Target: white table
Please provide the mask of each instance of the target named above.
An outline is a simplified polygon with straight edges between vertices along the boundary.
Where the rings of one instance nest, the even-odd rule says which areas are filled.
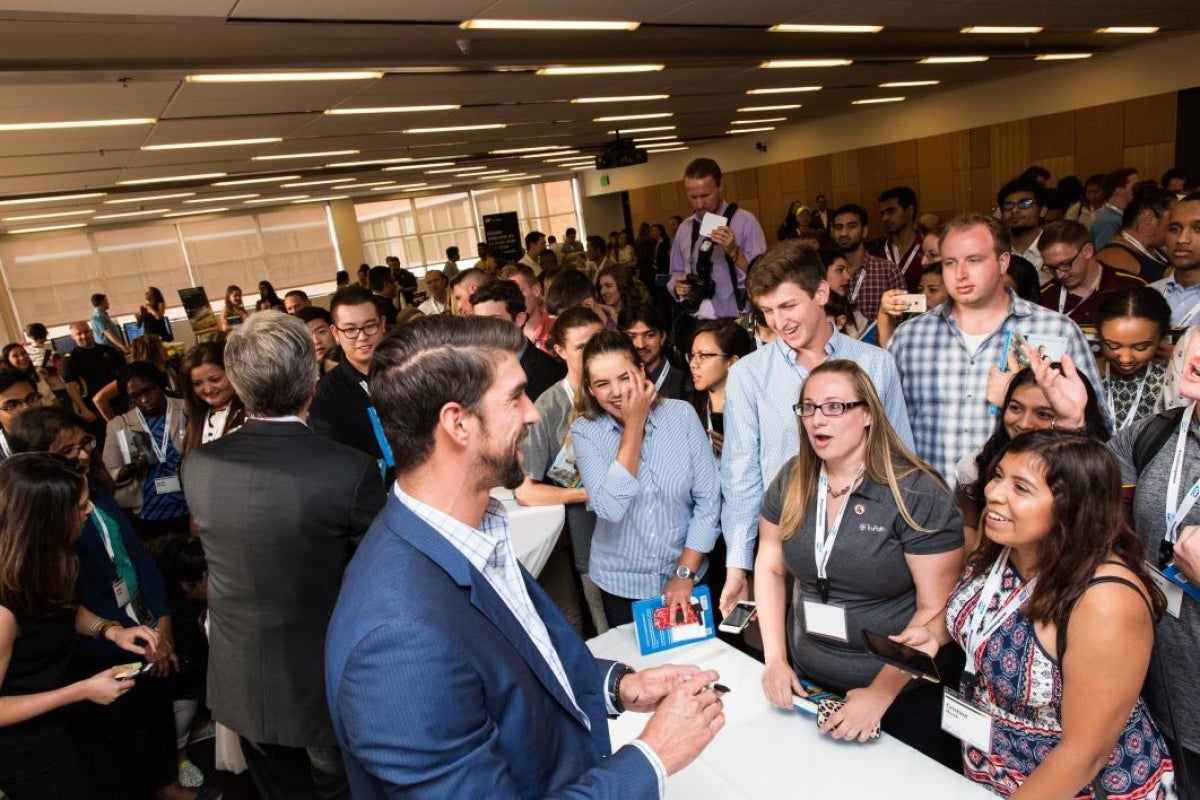
[[[762,664],[715,638],[642,658],[639,654],[631,624],[608,632],[587,642],[595,656],[623,661],[639,668],[671,663],[692,664],[717,670],[730,692],[723,699],[727,724],[695,762],[669,780],[667,797],[682,800],[717,800],[787,798],[814,798],[908,800],[983,800],[992,794],[884,733],[878,741],[864,744],[840,742],[818,734],[814,717],[802,712],[780,710],[766,700],[761,690]],[[634,739],[644,727],[647,716],[628,712],[609,724],[614,749]]]
[[[565,509],[563,505],[545,506],[520,506],[512,497],[512,493],[494,489],[491,494],[504,503],[508,515],[510,535],[514,551],[518,559],[535,578],[540,574],[556,544],[564,526],[565,518]]]

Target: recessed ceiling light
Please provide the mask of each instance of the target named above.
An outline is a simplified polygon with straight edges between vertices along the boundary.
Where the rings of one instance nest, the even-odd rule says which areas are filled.
[[[291,202],[297,200],[306,199],[311,195],[301,194],[293,195],[273,197],[263,198],[245,201],[247,205],[273,203]]]
[[[493,123],[491,124],[485,124],[458,126],[415,128],[406,129],[400,132],[407,134],[419,134],[438,133],[481,130],[502,129],[506,127],[506,123]]]
[[[750,119],[732,120],[730,124],[733,125],[754,125],[778,122],[783,122],[787,121],[787,117],[773,117],[775,118]]]
[[[548,67],[537,70],[535,74],[543,76],[567,76],[601,74],[639,73],[660,71],[664,69],[664,64],[629,64],[625,65],[566,66]]]
[[[569,163],[594,158],[591,156],[587,156],[574,155],[568,156],[544,159],[545,163]]]
[[[149,145],[145,145],[139,148],[143,151],[159,151],[204,148],[210,148],[278,143],[283,141],[282,137],[264,137],[260,138],[204,141]]]
[[[499,175],[509,174],[509,169],[498,169],[484,172],[470,174],[462,177],[474,179],[481,178],[486,178]]]
[[[624,115],[605,116],[594,118],[593,121],[598,123],[605,122],[614,122],[647,119],[654,119],[669,118],[673,116],[673,112],[660,112],[656,113]]]
[[[887,82],[879,84],[879,88],[905,88],[931,86],[940,84],[940,80],[918,80],[916,81],[901,81]]]
[[[636,143],[651,142],[671,140],[677,139],[677,135],[665,135],[663,136],[655,136],[634,138],[633,141]]]
[[[1034,60],[1045,61],[1057,61],[1080,60],[1091,58],[1093,53],[1057,53],[1055,54],[1041,54],[1036,56]]]
[[[762,62],[759,66],[766,69],[783,68],[823,68],[849,66],[854,62],[848,59],[777,59]]]
[[[292,201],[292,204],[298,204],[320,202],[326,202],[335,200],[348,199],[348,195],[336,195],[334,196],[329,196],[303,199]]]
[[[405,188],[398,190],[403,192],[422,191],[429,191],[452,187],[454,185],[450,183],[440,184],[428,185],[420,187],[413,186],[408,188]]]
[[[187,75],[185,81],[191,83],[244,83],[275,82],[326,81],[370,80],[383,78],[384,73],[379,71],[344,71],[274,72],[248,73],[219,73]]]
[[[284,160],[289,159],[312,158],[319,158],[358,154],[360,150],[351,149],[347,150],[341,150],[284,154],[253,156],[250,160],[257,161]]]
[[[781,104],[779,105],[753,106],[747,107],[743,107],[736,109],[737,113],[753,113],[779,111],[798,109],[802,107],[802,104]]]
[[[688,146],[679,146],[675,147],[656,149],[651,149],[646,152],[652,153],[663,153],[683,151],[690,149]]]
[[[94,192],[92,193],[84,193],[53,196],[45,196],[24,198],[5,200],[0,201],[0,206],[30,204],[36,204],[96,198],[106,196],[105,192]]]
[[[606,135],[628,134],[639,133],[647,133],[665,131],[676,130],[677,126],[671,125],[665,126],[657,126],[633,128],[624,128],[619,131],[615,130],[606,131]]]
[[[1043,26],[969,26],[961,29],[959,33],[968,34],[1034,34],[1042,32]]]
[[[549,153],[543,152],[523,155],[518,157],[522,160],[531,159],[542,159],[547,160],[546,155],[564,156],[575,155],[579,153],[580,151],[576,149],[565,149]]]
[[[312,186],[328,185],[353,182],[356,178],[340,178],[338,179],[327,179],[308,181],[295,182],[282,184],[280,188],[304,188]]]
[[[1110,34],[1152,34],[1157,32],[1161,29],[1156,26],[1111,26],[1097,29],[1095,33]]]
[[[594,162],[593,164],[576,166],[570,167],[574,171],[578,171],[588,169],[596,169]]]
[[[440,169],[434,169],[426,170],[427,174],[469,174],[475,172],[488,171],[492,167],[484,165],[485,166],[464,167],[452,166],[448,168]]]
[[[582,159],[576,159],[569,161],[559,162],[553,165],[555,167],[568,167],[568,168],[585,164],[594,164],[596,158],[592,157]]]
[[[354,115],[379,114],[429,112],[459,110],[462,106],[458,104],[438,104],[432,105],[396,106],[386,107],[353,107],[326,109],[323,113],[327,115]]]
[[[158,120],[154,118],[125,118],[127,119],[87,120],[48,122],[14,123],[0,124],[0,132],[50,130],[102,127],[145,125],[155,124]]]
[[[388,167],[384,167],[382,171],[388,172],[424,170],[440,167],[452,167],[456,165],[453,162],[448,161],[444,162],[435,162],[401,165]]]
[[[883,25],[831,25],[789,24],[780,24],[768,28],[768,32],[793,33],[877,33],[883,30]]]
[[[5,231],[8,234],[19,234],[43,232],[73,229],[86,227],[87,223],[72,223],[67,224],[20,228],[16,228]]]
[[[528,175],[525,174],[521,175],[514,175],[495,179],[499,182],[503,182],[519,180],[535,180],[542,177],[539,175]]]
[[[217,172],[213,173],[206,173],[153,178],[134,179],[130,180],[118,181],[116,185],[121,186],[144,185],[158,183],[165,183],[179,181],[192,181],[226,177],[228,173],[222,172]]]
[[[323,166],[332,168],[339,167],[352,167],[382,165],[392,164],[409,163],[414,162],[414,159],[410,157],[397,157],[395,158],[364,160],[360,161],[336,162],[328,163]]]
[[[247,179],[231,180],[215,182],[211,184],[214,187],[222,187],[280,182],[300,179],[302,175],[296,174],[294,175],[287,175]]]
[[[544,30],[567,31],[636,31],[641,23],[634,21],[595,21],[573,20],[525,20],[503,19],[471,19],[460,23],[460,29],[493,30]]]
[[[229,211],[229,207],[218,207],[220,208],[202,209],[198,209],[190,211],[168,213],[161,216],[164,218],[171,218],[212,214]]]
[[[583,97],[573,98],[570,102],[574,104],[605,103],[624,102],[632,102],[651,101],[669,99],[670,94],[650,94],[646,95],[610,96]]]
[[[401,186],[394,185],[386,187],[373,188],[371,191],[398,191],[423,187],[429,185],[425,183],[417,183],[413,184],[399,185]]]
[[[153,202],[163,200],[191,197],[195,195],[195,192],[181,192],[148,196],[132,197],[125,197],[118,199],[106,200],[103,204],[119,204],[142,203]]]
[[[525,147],[516,148],[502,149],[488,151],[492,155],[505,155],[542,152],[560,150],[564,150],[568,146],[562,145],[549,145],[545,146]]]
[[[151,209],[128,212],[114,213],[94,216],[93,218],[95,220],[118,219],[151,214],[160,214],[169,212],[170,208],[159,208],[155,209]]]
[[[349,186],[344,188],[357,190],[357,189],[380,186],[391,186],[395,185],[396,181],[375,181],[377,182],[357,183],[353,186]]]
[[[8,217],[3,218],[3,222],[12,222],[27,221],[78,216],[87,216],[95,213],[91,210],[85,210],[81,211],[76,211],[58,212]]]
[[[754,89],[745,92],[749,95],[765,95],[795,93],[803,93],[820,91],[823,86],[802,86]]]
[[[869,98],[850,101],[853,105],[858,105],[883,104],[888,103],[900,102],[906,99],[904,96],[894,96],[890,97]]]
[[[185,204],[197,204],[215,202],[224,202],[248,199],[260,197],[260,194],[238,194],[212,197],[202,197],[184,201]]]
[[[727,134],[737,134],[753,132],[763,132],[775,130],[774,126],[767,126],[765,127],[759,127],[745,128],[731,129],[724,132]]]
[[[942,57],[928,57],[920,59],[917,63],[922,64],[956,64],[985,62],[989,60],[989,56],[944,56]]]

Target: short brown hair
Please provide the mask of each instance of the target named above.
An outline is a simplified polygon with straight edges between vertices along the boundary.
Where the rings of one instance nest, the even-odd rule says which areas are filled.
[[[773,291],[784,282],[793,282],[811,296],[815,295],[822,281],[826,280],[826,268],[816,249],[802,240],[792,239],[775,245],[753,263],[747,274],[745,283],[748,296],[753,299]]]
[[[684,180],[693,179],[702,179],[708,177],[712,177],[715,183],[721,184],[722,180],[722,172],[720,167],[716,161],[710,158],[702,157],[693,160],[685,167],[684,176]]]
[[[956,216],[946,224],[939,238],[939,252],[943,248],[945,239],[952,233],[966,230],[976,226],[986,227],[992,235],[994,251],[997,257],[1005,253],[1011,252],[1012,246],[1010,234],[1000,221],[993,217],[972,212]]]
[[[1053,245],[1064,243],[1079,248],[1091,242],[1091,236],[1087,228],[1076,220],[1063,219],[1052,222],[1045,226],[1037,244],[1039,252],[1044,252]]]

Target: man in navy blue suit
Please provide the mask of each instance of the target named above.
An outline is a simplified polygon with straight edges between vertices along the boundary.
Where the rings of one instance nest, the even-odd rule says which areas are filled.
[[[441,315],[417,320],[376,349],[370,377],[371,396],[395,454],[396,485],[347,570],[327,637],[326,678],[329,705],[355,800],[378,798],[661,798],[667,777],[690,763],[724,724],[722,704],[710,687],[716,672],[672,665],[636,672],[624,665],[595,659],[547,596],[513,556],[503,505],[488,497],[491,486],[520,484],[519,444],[537,417],[516,355],[523,344],[521,330],[499,320]],[[606,717],[624,710],[654,711],[639,739],[612,753]]]

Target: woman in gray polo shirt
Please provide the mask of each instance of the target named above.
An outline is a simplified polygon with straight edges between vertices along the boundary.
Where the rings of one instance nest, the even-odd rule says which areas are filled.
[[[846,696],[846,705],[827,720],[821,730],[838,739],[866,741],[878,727],[928,755],[950,765],[958,762],[957,744],[940,730],[940,691],[933,685],[918,685],[908,674],[879,662],[865,651],[863,630],[889,635],[939,615],[962,570],[962,525],[947,485],[897,439],[869,377],[853,362],[834,359],[815,368],[804,383],[796,409],[804,430],[798,455],[784,466],[764,497],[755,584],[766,666],[762,686],[769,701],[790,709],[793,693],[805,696],[801,677]],[[785,617],[785,578],[794,574],[792,612]]]

